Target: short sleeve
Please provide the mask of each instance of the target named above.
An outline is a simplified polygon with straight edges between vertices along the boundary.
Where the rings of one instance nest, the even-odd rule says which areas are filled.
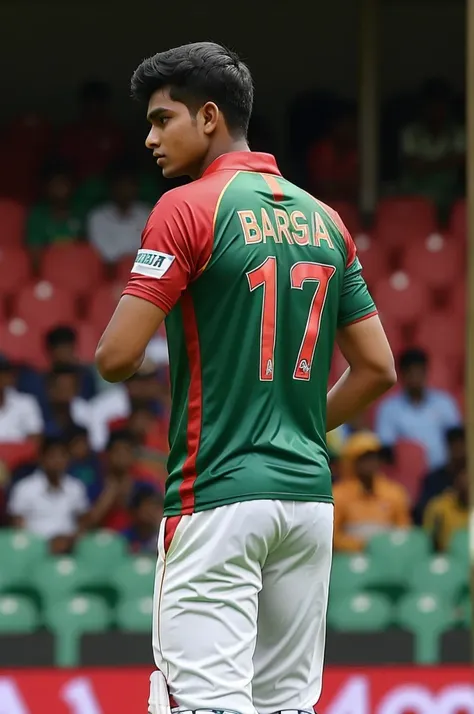
[[[338,326],[342,327],[367,318],[378,313],[377,312],[375,305],[362,276],[362,267],[356,255],[351,264],[347,267],[345,271],[339,305],[338,322]]]
[[[137,254],[129,282],[123,294],[133,295],[148,300],[168,314],[184,292],[191,281],[199,275],[210,256],[212,237],[212,226],[204,225],[198,207],[191,206],[189,200],[179,199],[173,191],[164,195],[152,211],[142,236],[141,247]]]

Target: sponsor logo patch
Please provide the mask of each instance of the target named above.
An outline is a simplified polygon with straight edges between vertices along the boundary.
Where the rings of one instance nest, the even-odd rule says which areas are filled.
[[[141,274],[150,277],[160,279],[169,270],[176,256],[152,250],[139,249],[131,272]]]

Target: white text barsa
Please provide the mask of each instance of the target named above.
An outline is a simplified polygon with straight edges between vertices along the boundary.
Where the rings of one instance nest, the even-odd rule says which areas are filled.
[[[244,240],[246,244],[264,243],[270,240],[277,244],[285,242],[289,244],[296,244],[302,246],[312,245],[318,248],[323,240],[329,248],[334,249],[333,243],[322,218],[318,212],[312,212],[309,219],[302,211],[295,210],[290,213],[282,209],[274,208],[270,210],[262,207],[258,213],[251,209],[237,211],[242,228]]]

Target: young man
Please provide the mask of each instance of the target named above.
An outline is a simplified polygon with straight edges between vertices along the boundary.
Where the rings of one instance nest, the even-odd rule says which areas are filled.
[[[325,433],[351,418],[396,381],[391,351],[361,275],[354,244],[336,213],[282,177],[272,156],[251,152],[245,139],[254,96],[250,72],[235,54],[214,43],[195,43],[157,54],[140,65],[132,78],[132,94],[147,101],[151,129],[146,141],[165,177],[188,176],[195,181],[163,195],[149,218],[127,288],[99,344],[96,358],[99,371],[110,381],[126,380],[140,365],[147,344],[166,316],[172,383],[171,448],[163,525],[160,531],[155,599],[153,644],[157,670],[152,676],[149,712],[157,714],[170,704],[163,698],[165,677],[173,705],[180,709],[231,710],[246,714],[267,714],[284,709],[311,710],[320,697],[325,635],[325,622],[332,547],[333,508]],[[351,367],[327,397],[327,383],[335,335]]]

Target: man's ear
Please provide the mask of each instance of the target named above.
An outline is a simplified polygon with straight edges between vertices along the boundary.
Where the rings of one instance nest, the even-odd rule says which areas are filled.
[[[200,112],[202,119],[204,132],[209,135],[215,131],[219,118],[220,112],[216,104],[212,102],[208,102],[201,107]]]

